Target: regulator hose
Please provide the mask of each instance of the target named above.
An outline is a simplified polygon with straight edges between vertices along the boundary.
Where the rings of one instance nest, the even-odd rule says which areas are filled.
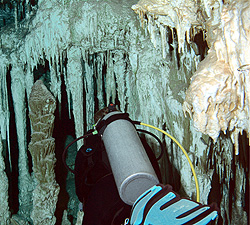
[[[69,144],[67,145],[63,152],[62,157],[62,161],[64,165],[68,170],[74,174],[75,174],[75,170],[71,169],[67,164],[66,162],[67,152],[69,147],[76,142],[81,139],[83,139],[96,134],[97,133],[92,132],[94,133],[91,133],[81,136],[73,141]]]
[[[140,122],[139,124],[145,126],[152,128],[161,132],[173,140],[180,148],[186,157],[188,161],[192,171],[194,177],[196,188],[196,193],[197,197],[196,195],[197,202],[200,202],[200,194],[198,181],[195,171],[194,167],[186,151],[182,146],[175,138],[165,131],[161,129],[151,125]]]
[[[156,139],[160,146],[161,150],[160,154],[159,155],[156,159],[158,161],[161,159],[164,153],[164,147],[162,143],[158,137],[152,133],[146,130],[138,129],[136,129],[136,131],[148,134],[152,136],[152,137]]]

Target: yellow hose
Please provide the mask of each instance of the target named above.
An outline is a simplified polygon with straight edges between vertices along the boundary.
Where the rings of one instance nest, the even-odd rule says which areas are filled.
[[[187,159],[191,168],[195,181],[196,186],[196,190],[197,198],[196,196],[197,202],[200,202],[200,194],[198,181],[195,171],[194,167],[186,151],[178,141],[172,136],[165,131],[159,128],[155,127],[151,125],[140,122],[140,125],[146,126],[152,128],[161,132],[166,135],[174,141],[180,148],[183,152]]]

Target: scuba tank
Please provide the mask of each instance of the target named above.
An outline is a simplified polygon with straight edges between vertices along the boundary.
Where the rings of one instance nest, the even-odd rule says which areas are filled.
[[[102,139],[107,153],[117,188],[121,199],[128,205],[132,205],[140,195],[150,188],[159,183],[159,181],[147,155],[133,123],[129,118],[127,113],[122,113],[118,111],[112,111],[112,110],[100,120],[96,126],[96,128]]]

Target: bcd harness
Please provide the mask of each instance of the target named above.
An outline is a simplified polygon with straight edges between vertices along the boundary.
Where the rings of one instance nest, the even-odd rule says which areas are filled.
[[[134,121],[129,118],[129,114],[127,113],[120,113],[111,116],[106,119],[105,120],[103,116],[94,126],[94,130],[92,132],[85,135],[81,136],[70,143],[64,150],[62,157],[63,162],[66,168],[73,173],[75,173],[74,170],[69,167],[66,163],[67,152],[69,147],[76,142],[81,139],[84,139],[88,137],[93,135],[97,135],[102,136],[105,130],[108,126],[109,125],[115,121],[120,120],[126,120],[133,124],[134,126],[137,125],[141,125],[149,127],[159,131],[173,140],[180,148],[186,157],[188,161],[192,171],[194,177],[196,188],[196,201],[199,202],[200,200],[200,196],[198,180],[195,172],[194,167],[186,151],[182,146],[175,138],[165,131],[161,129],[148,124],[137,121]],[[157,160],[160,160],[163,155],[164,151],[164,148],[162,143],[157,136],[148,131],[140,129],[136,129],[140,132],[143,132],[148,134],[154,137],[160,145],[161,149],[161,151],[159,157],[157,157]],[[90,161],[90,167],[91,165],[91,159]]]

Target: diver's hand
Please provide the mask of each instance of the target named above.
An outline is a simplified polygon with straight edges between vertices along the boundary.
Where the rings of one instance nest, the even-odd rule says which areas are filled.
[[[203,225],[207,224],[212,220],[216,218],[218,214],[218,210],[216,204],[213,204],[209,206],[205,206],[198,203],[194,201],[182,198],[181,199],[179,195],[172,191],[172,187],[169,185],[164,186],[160,185],[155,185],[139,197],[134,204],[132,209],[132,213],[129,225],[165,225],[163,224],[172,225]]]

